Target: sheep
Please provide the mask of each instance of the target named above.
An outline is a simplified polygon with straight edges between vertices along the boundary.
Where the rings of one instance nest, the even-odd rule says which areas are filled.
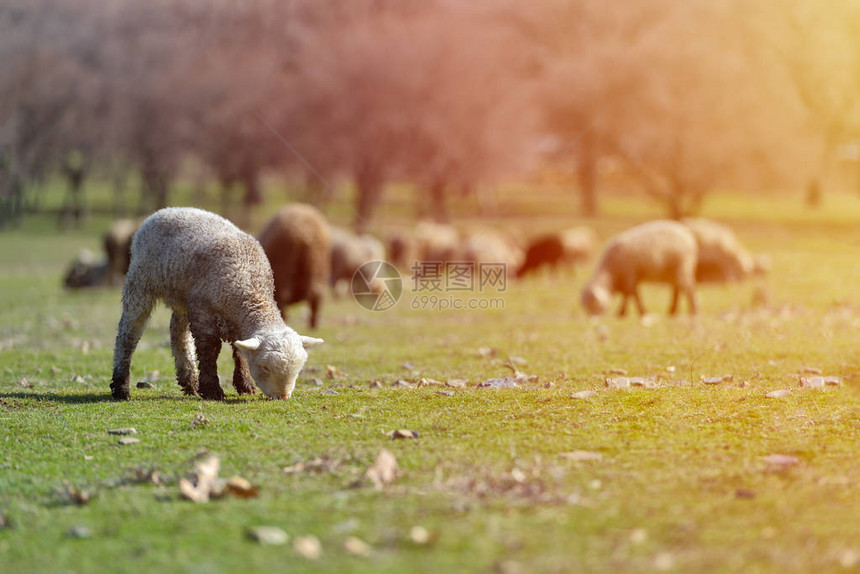
[[[684,293],[688,302],[688,310],[691,315],[696,313],[695,274],[698,252],[696,241],[691,231],[681,223],[662,220],[642,224],[615,236],[607,245],[597,265],[594,275],[582,290],[581,301],[586,311],[593,315],[603,313],[610,304],[613,293],[620,293],[623,297],[618,316],[625,316],[628,298],[633,298],[640,315],[644,315],[645,311],[636,288],[641,281],[667,283],[673,287],[673,296],[670,314],[677,313],[680,293]]]
[[[259,240],[268,258],[273,270],[275,286],[275,300],[282,313],[283,320],[287,321],[287,307],[295,302],[307,301],[310,307],[309,327],[313,329],[317,327],[326,284],[330,274],[330,235],[329,226],[324,216],[314,207],[304,204],[294,204],[284,208],[271,219],[259,236]]]
[[[575,265],[588,259],[593,252],[596,242],[595,234],[591,229],[584,227],[576,227],[570,229],[541,236],[531,242],[526,251],[524,262],[517,272],[517,277],[521,277],[547,265],[556,270],[561,265]]]
[[[421,221],[416,225],[414,233],[416,248],[416,256],[420,261],[435,262],[444,262],[453,261],[458,257],[460,244],[460,236],[456,229],[449,225],[425,221]]]
[[[111,388],[113,399],[129,400],[129,375],[131,358],[155,303],[160,300],[172,309],[170,339],[179,385],[187,395],[198,394],[205,399],[222,400],[224,396],[217,374],[217,362],[222,340],[232,343],[234,367],[233,384],[240,394],[256,392],[249,378],[270,398],[286,399],[291,396],[298,375],[307,360],[307,349],[323,343],[320,339],[300,335],[284,323],[274,300],[274,279],[268,259],[257,241],[220,216],[194,208],[166,208],[158,211],[145,220],[133,238],[131,260],[122,295],[122,314],[117,328]],[[195,350],[200,374],[194,365]]]
[[[416,257],[416,243],[414,237],[409,233],[403,230],[396,230],[389,233],[386,240],[386,250],[388,261],[402,272],[412,267]]]
[[[79,253],[67,271],[64,277],[64,284],[66,288],[73,289],[102,286],[106,284],[109,271],[109,264],[107,260],[96,261],[95,256],[92,252],[87,249],[83,249]]]
[[[696,269],[696,281],[700,283],[709,282],[721,283],[738,281],[757,274],[762,274],[766,272],[767,264],[765,259],[753,257],[741,244],[737,237],[729,227],[706,219],[696,218],[688,218],[680,221],[692,231],[698,246],[698,261]]]
[[[356,235],[349,231],[339,228],[332,228],[331,239],[331,262],[330,285],[333,293],[337,293],[338,285],[343,281],[351,282],[356,271],[364,264],[370,261],[380,261],[385,259],[385,248],[379,240],[369,234]]]
[[[129,268],[132,237],[141,224],[142,220],[120,219],[113,223],[103,237],[104,250],[107,255],[108,271],[107,282],[112,285],[116,285],[122,281]]]
[[[516,244],[513,239],[493,230],[488,229],[471,236],[464,242],[461,251],[462,261],[477,263],[483,263],[504,264],[507,275],[512,275],[520,266],[523,260],[523,252]]]

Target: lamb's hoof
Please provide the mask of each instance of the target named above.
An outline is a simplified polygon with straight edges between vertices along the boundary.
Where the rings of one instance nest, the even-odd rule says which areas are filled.
[[[201,389],[199,392],[200,396],[205,400],[223,401],[225,396],[223,391],[220,387],[212,389]]]
[[[256,393],[256,387],[245,380],[239,381],[234,381],[234,385],[239,395],[252,395]]]
[[[113,385],[111,385],[111,395],[114,400],[120,400],[124,401],[130,399],[130,390],[128,386],[120,386],[116,387]]]

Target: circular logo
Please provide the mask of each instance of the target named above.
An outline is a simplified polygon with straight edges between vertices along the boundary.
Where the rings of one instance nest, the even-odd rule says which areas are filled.
[[[399,271],[390,263],[383,261],[370,261],[358,268],[352,277],[351,291],[355,300],[364,308],[371,311],[385,311],[393,307],[398,301],[402,293],[402,281]]]

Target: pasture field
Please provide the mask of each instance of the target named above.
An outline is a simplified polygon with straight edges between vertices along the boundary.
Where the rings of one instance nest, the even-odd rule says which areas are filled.
[[[421,293],[406,291],[393,310],[366,312],[349,297],[326,301],[318,335],[328,342],[314,351],[290,401],[239,398],[227,381],[232,368],[226,346],[219,362],[228,399],[218,404],[182,396],[174,380],[166,309],[158,308],[132,361],[132,382],[151,377],[151,389],[132,389],[132,401],[116,404],[109,396],[113,338],[121,310],[119,289],[65,292],[60,286],[63,269],[81,246],[97,249],[104,219],[64,234],[34,219],[0,237],[0,571],[20,573],[87,572],[502,572],[841,572],[860,567],[860,199],[835,195],[816,214],[779,201],[717,195],[704,214],[732,223],[751,251],[771,254],[770,275],[739,285],[700,288],[701,316],[666,318],[670,293],[659,285],[643,290],[649,320],[585,317],[577,295],[594,262],[574,273],[546,274],[508,284],[505,292],[457,294],[458,298],[500,297],[504,309],[460,311],[421,309]],[[198,504],[180,498],[178,483],[203,450],[219,456],[222,476],[242,475],[260,490],[257,498],[228,497]],[[646,217],[631,202],[607,203],[610,214],[593,223],[602,239]],[[363,475],[383,448],[395,455],[401,471],[397,480],[378,491]],[[480,381],[512,374],[506,359],[537,379],[510,389],[477,389]],[[285,545],[263,545],[247,538],[249,528],[275,525],[293,538]],[[653,388],[606,388],[613,369],[654,380]],[[840,378],[842,385],[808,390],[798,384],[805,369]],[[294,538],[311,535],[322,543],[319,559],[308,559],[293,549]],[[560,226],[552,217],[518,215],[505,224],[531,229]],[[123,445],[107,430],[135,426],[140,443]],[[368,556],[352,555],[343,545],[353,535],[372,547]],[[324,469],[286,473],[285,467],[324,458]],[[387,434],[400,428],[418,431],[417,439],[392,440]],[[416,383],[468,378],[465,388]],[[304,309],[295,308],[291,325],[306,333]],[[92,495],[85,505],[68,500],[70,488]],[[733,379],[707,386],[701,379],[724,375]],[[778,399],[765,396],[775,390],[791,391]],[[571,396],[583,390],[595,391],[589,399]]]

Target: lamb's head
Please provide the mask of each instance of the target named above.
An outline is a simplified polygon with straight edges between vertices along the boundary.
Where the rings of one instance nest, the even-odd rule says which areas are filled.
[[[581,295],[581,302],[586,311],[591,315],[598,315],[604,313],[608,308],[611,302],[611,294],[607,289],[590,283],[583,288]]]
[[[322,339],[302,336],[289,327],[256,333],[249,339],[237,341],[234,343],[247,361],[250,373],[255,382],[262,392],[270,398],[287,399],[291,396],[298,376],[308,358],[307,349],[323,343]]]

